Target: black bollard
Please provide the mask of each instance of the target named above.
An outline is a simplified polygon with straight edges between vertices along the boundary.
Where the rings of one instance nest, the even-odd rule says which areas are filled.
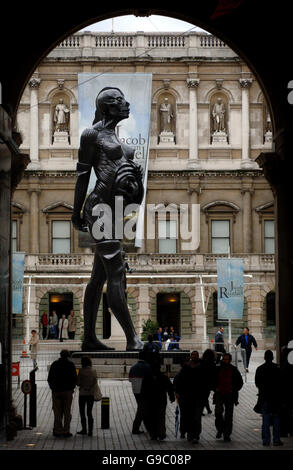
[[[30,406],[29,413],[29,424],[32,428],[37,426],[37,387],[35,381],[35,373],[37,369],[37,367],[30,372],[30,379],[32,386],[32,390],[30,394],[29,401]]]
[[[110,402],[110,398],[108,397],[103,397],[101,401],[101,428],[104,429],[108,429],[109,427],[109,420]]]

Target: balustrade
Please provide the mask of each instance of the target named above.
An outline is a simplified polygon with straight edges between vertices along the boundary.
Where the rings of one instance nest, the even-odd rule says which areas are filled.
[[[64,48],[76,48],[80,47],[80,36],[76,35],[72,35],[63,40],[60,44],[59,47]]]

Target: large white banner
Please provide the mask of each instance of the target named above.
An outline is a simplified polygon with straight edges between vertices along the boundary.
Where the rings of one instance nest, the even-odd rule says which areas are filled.
[[[143,238],[144,228],[144,216],[147,179],[150,127],[151,100],[152,84],[152,73],[107,73],[98,75],[93,73],[79,73],[78,78],[79,127],[79,137],[85,129],[91,126],[95,116],[96,98],[99,92],[105,87],[115,87],[120,89],[123,93],[126,99],[130,104],[130,113],[129,118],[122,121],[117,126],[116,131],[118,136],[121,141],[135,148],[135,152],[134,161],[142,167],[144,178],[144,198],[140,208],[136,228],[136,234],[135,247],[141,247]],[[88,192],[91,192],[95,185],[96,177],[92,169]]]

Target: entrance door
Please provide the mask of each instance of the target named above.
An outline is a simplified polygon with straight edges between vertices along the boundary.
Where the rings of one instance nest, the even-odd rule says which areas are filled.
[[[157,294],[157,320],[159,324],[162,328],[167,327],[173,326],[176,334],[180,335],[180,293],[174,293],[161,293]]]
[[[53,311],[55,310],[58,317],[58,319],[60,319],[64,313],[65,314],[67,318],[70,312],[73,308],[73,294],[71,293],[50,293],[49,298],[49,315],[51,316]]]

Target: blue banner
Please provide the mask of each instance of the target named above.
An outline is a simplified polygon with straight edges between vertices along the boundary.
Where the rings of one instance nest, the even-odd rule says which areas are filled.
[[[244,271],[243,260],[238,258],[230,258],[226,259],[218,259],[217,263],[218,305],[218,320],[242,319],[243,315],[244,299]]]
[[[16,252],[12,254],[12,313],[17,314],[22,314],[23,291],[24,269],[24,265],[25,253],[21,252]]]
[[[128,119],[121,121],[116,129],[116,133],[121,141],[135,148],[135,152],[134,161],[143,168],[145,193],[146,195],[149,146],[151,105],[152,87],[152,73],[106,73],[102,74],[88,73],[78,73],[78,80],[79,125],[79,137],[85,129],[91,126],[95,115],[95,108],[96,98],[99,92],[105,87],[115,87],[120,89],[123,93],[126,99],[130,104],[130,114]],[[139,247],[142,243],[143,235],[145,196],[140,208],[136,228],[136,239],[135,246]],[[92,171],[88,189],[89,194],[95,185],[96,179],[94,171]]]

